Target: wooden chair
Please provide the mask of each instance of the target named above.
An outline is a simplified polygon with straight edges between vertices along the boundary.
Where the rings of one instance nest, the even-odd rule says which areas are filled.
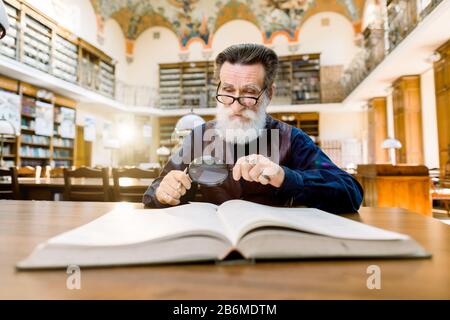
[[[120,178],[148,179],[152,179],[157,178],[159,174],[158,170],[153,169],[147,170],[142,169],[138,168],[122,169],[113,168],[112,172],[114,184],[114,201],[142,202],[143,193],[142,191],[142,187],[134,186],[120,186]]]
[[[20,199],[20,192],[17,173],[17,169],[13,167],[9,169],[0,169],[0,176],[1,178],[5,177],[9,177],[10,179],[9,183],[6,183],[0,182],[0,199],[7,199],[16,200]]]
[[[65,168],[64,171],[64,181],[65,185],[64,190],[64,200],[69,201],[110,201],[109,179],[108,170],[107,168],[99,169],[93,169],[84,167],[72,170]],[[72,178],[80,178],[101,179],[101,185],[83,183],[81,184],[72,184]]]
[[[439,200],[443,206],[449,216],[450,216],[450,160],[445,164],[443,176],[439,177],[436,182],[432,184],[432,188],[431,195],[433,200]]]
[[[43,176],[45,177],[49,174],[50,178],[63,178],[64,176],[64,167],[54,167],[46,166],[44,170]],[[72,170],[76,168],[74,166],[70,168],[72,169]]]
[[[25,166],[23,167],[17,167],[17,176],[20,177],[31,177],[35,178],[36,176],[36,170],[38,170],[42,172],[40,166],[33,167],[31,166]]]

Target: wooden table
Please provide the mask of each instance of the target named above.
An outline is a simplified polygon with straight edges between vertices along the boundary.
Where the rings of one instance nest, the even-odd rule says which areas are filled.
[[[56,194],[63,194],[64,190],[64,178],[48,178],[50,179],[42,178],[38,179],[25,177],[20,177],[19,180],[20,192],[23,199],[30,200],[54,200]],[[144,179],[124,178],[120,178],[119,182],[121,186],[132,187],[138,188],[143,194],[154,179]],[[92,188],[96,188],[102,184],[101,179],[89,178],[72,178],[72,184],[77,185],[81,185],[87,189]],[[111,197],[113,194],[113,179],[109,181]]]
[[[72,202],[22,201],[0,200],[0,299],[20,298],[25,299],[78,299],[82,298],[109,299],[261,299],[424,299],[432,298],[450,299],[450,227],[434,219],[400,209],[380,208],[362,208],[359,214],[351,214],[345,216],[376,226],[411,235],[428,250],[433,253],[433,259],[405,260],[383,260],[379,259],[278,262],[232,265],[208,264],[170,265],[81,269],[81,290],[66,290],[67,275],[65,270],[34,271],[16,271],[14,266],[20,260],[26,257],[38,244],[55,235],[86,223],[120,205],[141,206],[137,204]],[[366,284],[368,276],[367,269],[369,265],[378,265],[381,269],[381,290],[368,290]]]

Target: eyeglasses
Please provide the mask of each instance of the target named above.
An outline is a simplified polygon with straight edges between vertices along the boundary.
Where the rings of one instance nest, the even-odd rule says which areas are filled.
[[[263,88],[260,92],[257,97],[243,96],[236,97],[229,95],[218,94],[221,83],[219,82],[216,92],[216,100],[221,103],[228,106],[233,104],[236,100],[240,103],[239,104],[245,107],[251,107],[255,106],[263,93],[266,89],[266,87]]]

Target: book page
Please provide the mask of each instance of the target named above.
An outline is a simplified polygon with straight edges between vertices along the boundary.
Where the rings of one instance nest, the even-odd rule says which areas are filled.
[[[408,236],[374,227],[317,209],[311,208],[285,208],[273,207],[254,203],[242,200],[231,200],[224,203],[219,207],[218,212],[226,228],[233,245],[236,245],[240,238],[250,230],[261,227],[283,227],[295,229],[306,232],[327,236],[346,239],[369,240],[400,240],[409,239]]]
[[[181,237],[187,235],[208,235],[223,239],[228,242],[221,222],[214,207],[208,204],[196,203],[161,209],[116,209],[109,212],[97,219],[85,225],[62,234],[53,238],[48,241],[49,244],[85,246],[113,246],[126,245],[151,241],[160,241],[164,239]]]

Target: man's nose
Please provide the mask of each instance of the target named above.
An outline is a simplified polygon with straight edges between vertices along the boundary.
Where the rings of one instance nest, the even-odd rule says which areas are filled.
[[[238,101],[237,99],[230,105],[232,106],[230,106],[234,114],[240,114],[241,112],[244,108]]]

